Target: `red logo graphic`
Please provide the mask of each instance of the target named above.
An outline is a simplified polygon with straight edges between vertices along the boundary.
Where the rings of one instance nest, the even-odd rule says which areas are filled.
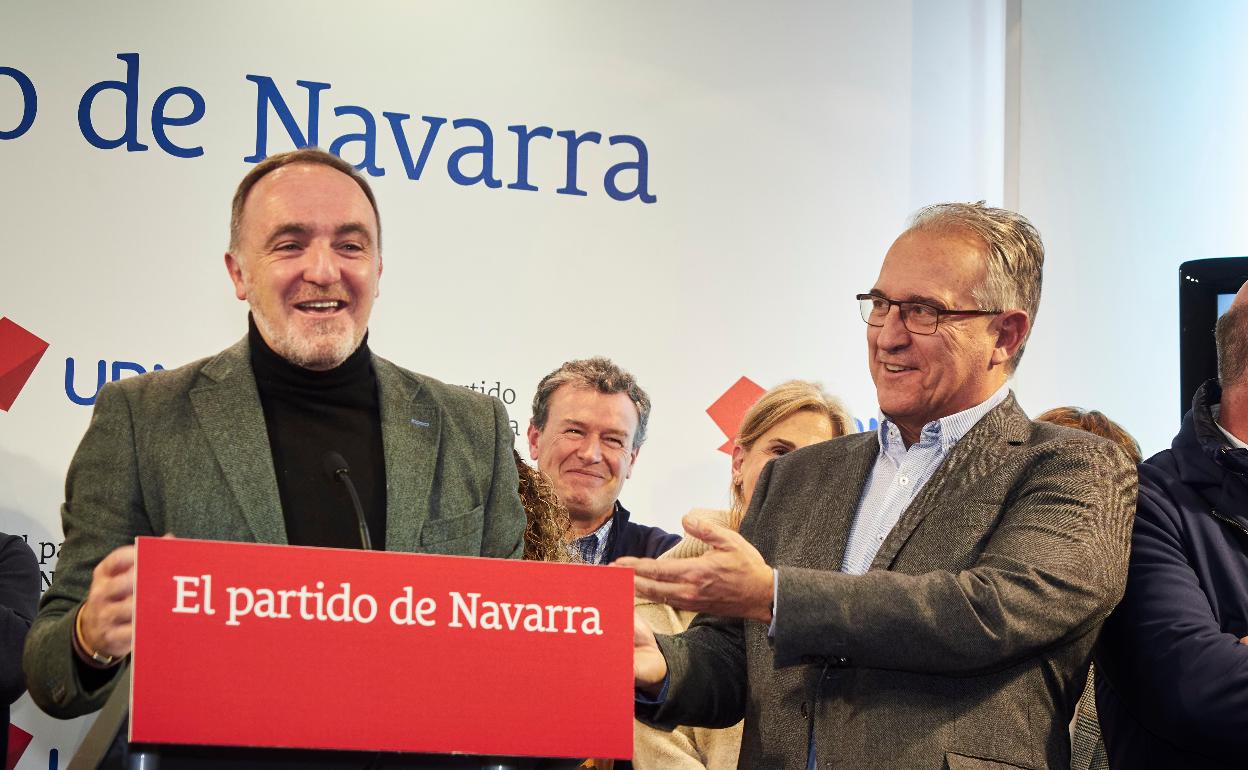
[[[49,345],[48,343],[6,318],[0,318],[0,411],[8,411],[11,407]]]
[[[9,727],[7,755],[5,759],[5,770],[13,770],[31,742],[33,738],[31,734],[11,723]]]
[[[765,393],[765,389],[743,375],[705,411],[726,436],[727,440],[718,450],[731,455],[733,442],[743,417],[750,407]]]

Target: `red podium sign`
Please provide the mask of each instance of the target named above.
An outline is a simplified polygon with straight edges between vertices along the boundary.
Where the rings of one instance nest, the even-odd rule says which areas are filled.
[[[632,751],[632,570],[490,559],[139,537],[130,726],[130,739],[139,743],[270,747],[527,756],[630,758]]]

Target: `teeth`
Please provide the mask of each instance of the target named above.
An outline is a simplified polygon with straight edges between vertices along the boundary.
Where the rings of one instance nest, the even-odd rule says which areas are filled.
[[[299,307],[314,309],[335,309],[341,305],[339,301],[330,300],[326,301],[312,301],[299,303]]]
[[[889,364],[885,364],[886,370],[890,372],[899,372],[907,370],[911,368],[895,365]]]

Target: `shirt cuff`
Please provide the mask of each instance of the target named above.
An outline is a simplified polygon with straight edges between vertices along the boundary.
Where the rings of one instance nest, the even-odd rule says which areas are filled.
[[[776,628],[776,621],[778,613],[778,584],[779,576],[778,569],[773,568],[773,593],[771,609],[772,611],[772,618],[768,630],[768,640],[774,639]]]
[[[650,706],[660,706],[665,703],[670,683],[670,670],[663,680],[662,687],[657,696],[652,698],[639,690],[635,690],[635,702],[637,705]]]

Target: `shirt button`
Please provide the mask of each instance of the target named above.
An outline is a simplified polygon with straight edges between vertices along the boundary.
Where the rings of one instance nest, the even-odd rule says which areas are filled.
[[[898,483],[902,486],[906,486],[909,482],[909,478],[903,475],[898,477]]]

